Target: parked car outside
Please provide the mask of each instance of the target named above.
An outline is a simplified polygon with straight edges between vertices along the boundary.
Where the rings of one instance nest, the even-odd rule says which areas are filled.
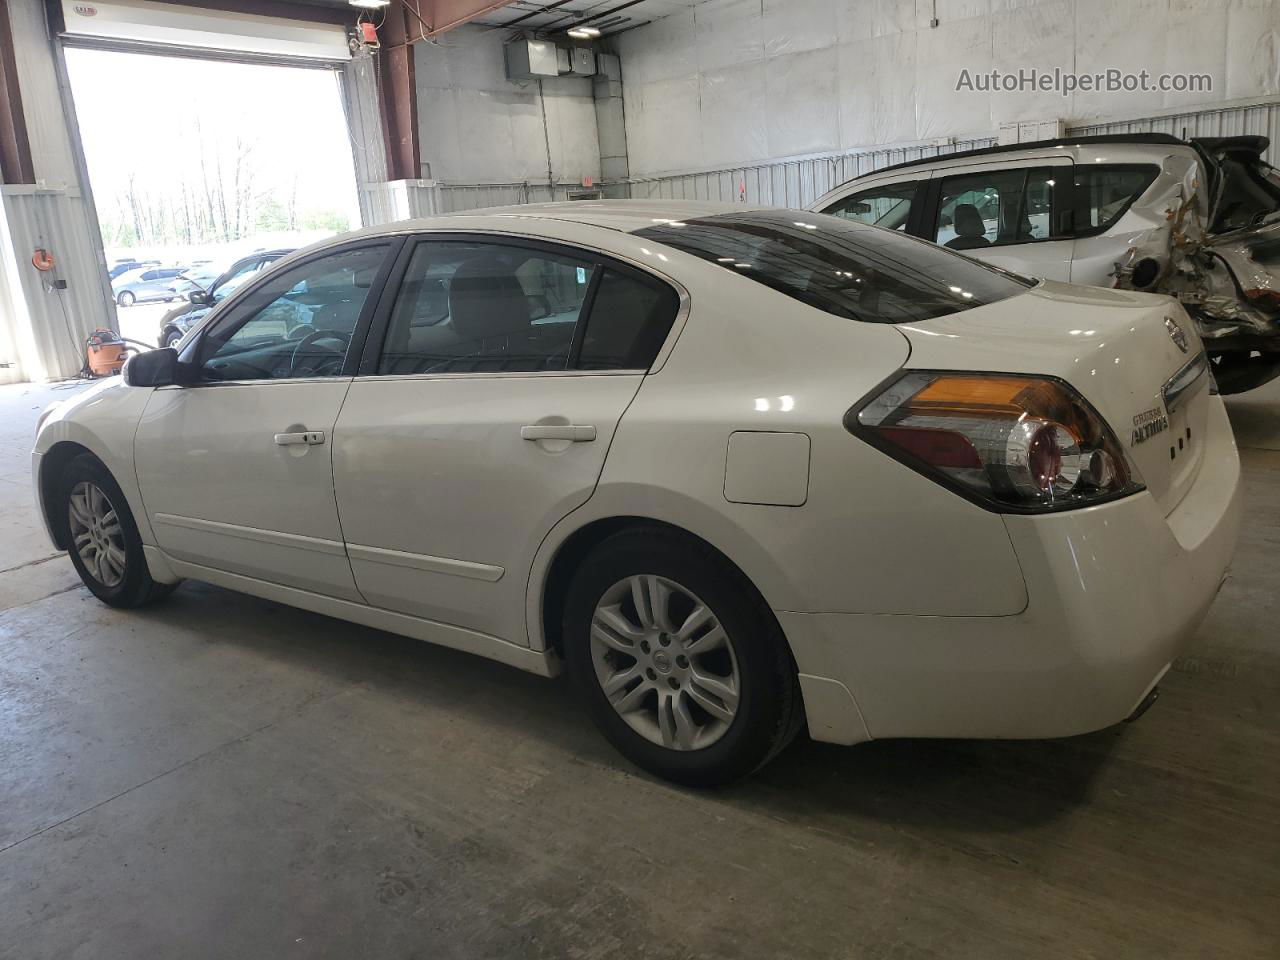
[[[1270,142],[1264,136],[1190,140],[1155,134],[1082,137],[981,149],[898,164],[850,181],[819,199],[812,209],[903,231],[962,251],[967,255],[1035,277],[1169,294],[1178,298],[1196,322],[1205,341],[1219,388],[1225,395],[1252,389],[1280,375],[1280,172],[1261,159]]]
[[[121,307],[129,307],[138,302],[159,301],[171,302],[184,295],[190,284],[182,279],[183,267],[148,267],[127,272],[112,280],[112,288],[117,304]]]
[[[719,784],[757,769],[804,727],[818,740],[849,744],[885,737],[1053,738],[1099,729],[1140,713],[1214,600],[1234,549],[1240,524],[1239,462],[1222,398],[1211,390],[1203,344],[1187,313],[1169,297],[1024,279],[915,238],[818,213],[678,202],[576,202],[387,225],[308,248],[244,284],[179,345],[132,357],[120,382],[96,386],[41,417],[32,464],[48,529],[97,598],[120,608],[154,602],[188,577],[467,651],[549,677],[564,667],[602,733],[638,766],[684,784]]]
[[[222,267],[212,264],[206,265],[197,265],[189,267],[183,273],[183,278],[189,281],[197,288],[207,291],[224,271]]]
[[[159,340],[161,347],[174,346],[189,329],[206,316],[211,308],[257,274],[262,269],[293,252],[293,248],[266,251],[260,251],[238,260],[224,271],[213,273],[188,271],[186,277],[197,288],[187,292],[187,302],[166,313],[162,319]]]
[[[108,276],[110,280],[114,280],[123,274],[131,271],[140,270],[146,267],[154,265],[158,265],[158,263],[150,262],[145,263],[134,260],[115,262],[108,270]]]

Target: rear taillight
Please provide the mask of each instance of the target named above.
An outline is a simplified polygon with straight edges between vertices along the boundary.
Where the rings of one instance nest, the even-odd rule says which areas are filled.
[[[909,371],[845,419],[850,430],[897,459],[991,509],[1007,512],[1041,512],[1091,504],[1144,489],[1135,469],[1109,427],[1075,390],[1057,379],[1016,375]]]

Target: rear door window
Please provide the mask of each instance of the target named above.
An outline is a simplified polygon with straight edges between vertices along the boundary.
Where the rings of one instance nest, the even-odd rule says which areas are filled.
[[[670,331],[679,308],[679,300],[672,288],[657,280],[605,266],[594,295],[577,366],[587,370],[646,370],[652,365]]]
[[[404,375],[452,373],[534,372],[566,369],[595,266],[590,259],[567,256],[517,244],[464,240],[428,240],[417,243],[409,263],[392,313],[377,374]]]
[[[1082,164],[1075,169],[1075,234],[1079,236],[1105,230],[1121,218],[1132,203],[1145,193],[1160,172],[1159,168],[1154,166],[1121,167],[1097,165],[1087,166]]]
[[[978,249],[997,245],[1026,243],[1066,236],[1062,223],[1062,201],[1065,191],[1058,180],[1066,174],[1065,168],[1045,168],[993,170],[944,178],[941,182],[939,207],[933,238],[938,243],[953,249]]]
[[[670,286],[643,273],[580,250],[482,239],[433,239],[420,240],[409,259],[392,312],[376,374],[403,375],[590,370],[643,370],[652,365],[679,311],[679,298]]]
[[[920,182],[886,184],[870,188],[841,199],[825,209],[824,213],[867,224],[897,230],[906,230],[913,210],[918,203],[921,186]]]

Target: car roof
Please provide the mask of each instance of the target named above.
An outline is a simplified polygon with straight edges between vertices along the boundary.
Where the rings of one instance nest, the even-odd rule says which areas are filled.
[[[476,209],[411,220],[398,221],[365,228],[337,236],[325,242],[324,246],[366,238],[373,238],[445,228],[466,229],[466,221],[472,219],[489,221],[484,229],[491,230],[493,221],[505,219],[519,220],[526,225],[540,220],[576,223],[630,233],[658,224],[725,214],[780,209],[759,204],[726,203],[680,200],[604,200],[556,202]]]
[[[909,168],[934,166],[949,161],[1074,146],[1136,144],[1192,146],[1190,142],[1170,135],[1152,133],[1148,134],[1119,134],[1072,137],[999,145],[920,158],[879,168],[872,172],[876,175]]]
[[[236,261],[237,263],[242,261],[272,257],[279,258],[286,256],[296,251],[295,247],[281,248],[270,250],[259,250],[239,257]]]

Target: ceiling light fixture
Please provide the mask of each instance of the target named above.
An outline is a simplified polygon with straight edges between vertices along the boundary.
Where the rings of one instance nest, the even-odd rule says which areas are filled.
[[[577,26],[567,30],[567,35],[576,39],[594,39],[600,36],[601,32],[598,28],[589,26]]]
[[[349,5],[357,8],[374,10],[384,8],[390,4],[390,0],[348,0]]]

